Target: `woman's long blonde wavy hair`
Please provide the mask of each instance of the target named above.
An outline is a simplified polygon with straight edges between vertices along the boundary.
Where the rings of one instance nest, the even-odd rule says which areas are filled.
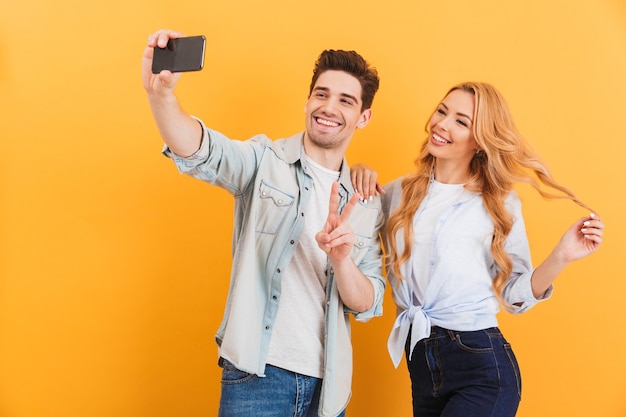
[[[582,202],[568,189],[558,184],[553,178],[548,168],[531,145],[518,131],[503,96],[492,86],[486,83],[474,82],[465,82],[452,87],[446,94],[458,89],[471,93],[475,101],[472,128],[472,134],[480,149],[471,160],[469,168],[470,178],[465,188],[482,194],[483,203],[494,225],[491,247],[491,252],[497,266],[497,273],[493,280],[493,288],[500,303],[507,309],[512,308],[503,298],[502,293],[512,269],[512,263],[504,248],[505,241],[511,230],[514,220],[505,207],[505,199],[515,183],[526,183],[536,189],[540,195],[547,199],[569,199],[588,210],[593,211]],[[421,147],[420,153],[415,161],[416,172],[407,176],[402,182],[402,195],[400,204],[388,220],[385,232],[388,244],[388,263],[395,276],[404,279],[399,267],[410,260],[412,247],[413,219],[427,192],[436,160],[428,151],[428,138]],[[402,233],[403,249],[399,254],[396,239],[397,233]],[[558,192],[547,192],[544,187],[548,187]],[[425,130],[430,131],[429,121]]]

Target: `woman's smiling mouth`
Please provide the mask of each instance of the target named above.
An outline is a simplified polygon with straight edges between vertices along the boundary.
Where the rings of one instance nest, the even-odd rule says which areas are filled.
[[[451,142],[434,133],[433,132],[432,136],[435,141],[439,143],[446,144],[452,143]]]

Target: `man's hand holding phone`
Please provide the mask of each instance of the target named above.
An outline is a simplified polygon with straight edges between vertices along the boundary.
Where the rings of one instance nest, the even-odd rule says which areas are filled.
[[[182,109],[174,92],[176,86],[182,72],[175,72],[171,70],[180,70],[180,66],[162,69],[155,67],[159,48],[165,49],[171,40],[186,39],[182,33],[169,30],[159,30],[148,37],[148,41],[142,57],[142,72],[143,86],[146,91],[152,112],[162,138],[171,151],[181,156],[188,156],[197,151],[201,143],[202,129],[199,123]],[[159,71],[158,73],[153,73],[153,68]],[[203,45],[201,52],[203,57],[204,51]],[[195,63],[194,68],[199,67]]]
[[[201,70],[203,66],[206,40],[204,36],[197,36],[185,37],[182,33],[169,30],[160,30],[149,36],[147,47],[144,52],[142,68],[144,87],[148,93],[167,93],[163,90],[173,90],[180,76],[180,72]]]
[[[163,48],[167,46],[169,39],[174,39],[184,37],[183,33],[169,30],[160,30],[150,35],[149,34],[147,45],[144,51],[142,59],[142,73],[143,85],[148,95],[164,96],[173,91],[181,74],[164,71],[156,75],[152,71],[153,60],[155,48],[159,47]]]

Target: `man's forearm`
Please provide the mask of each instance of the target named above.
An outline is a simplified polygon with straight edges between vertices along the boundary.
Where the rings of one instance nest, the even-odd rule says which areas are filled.
[[[175,96],[163,97],[153,97],[149,96],[149,100],[152,112],[163,140],[172,152],[182,157],[190,156],[196,152],[200,147],[202,135],[202,127],[198,122],[185,112],[182,109]]]
[[[373,307],[375,298],[374,287],[370,281],[359,269],[354,263],[352,259],[348,258],[336,263],[333,267],[335,277],[340,297],[344,305],[350,309],[357,312],[363,312]]]

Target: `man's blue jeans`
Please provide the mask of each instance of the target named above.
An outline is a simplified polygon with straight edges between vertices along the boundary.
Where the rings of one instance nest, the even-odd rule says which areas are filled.
[[[510,345],[504,338],[498,328],[467,332],[453,331],[434,326],[429,338],[419,341],[414,350],[410,362],[407,355],[407,362],[412,383],[413,413],[415,417],[511,417],[515,416],[521,397],[521,380],[518,364]]]
[[[321,379],[299,374],[269,365],[266,366],[265,377],[260,377],[239,370],[226,360],[220,358],[220,364],[223,368],[222,375],[220,404],[218,417],[317,417],[322,381]],[[345,416],[345,410],[339,417]]]

